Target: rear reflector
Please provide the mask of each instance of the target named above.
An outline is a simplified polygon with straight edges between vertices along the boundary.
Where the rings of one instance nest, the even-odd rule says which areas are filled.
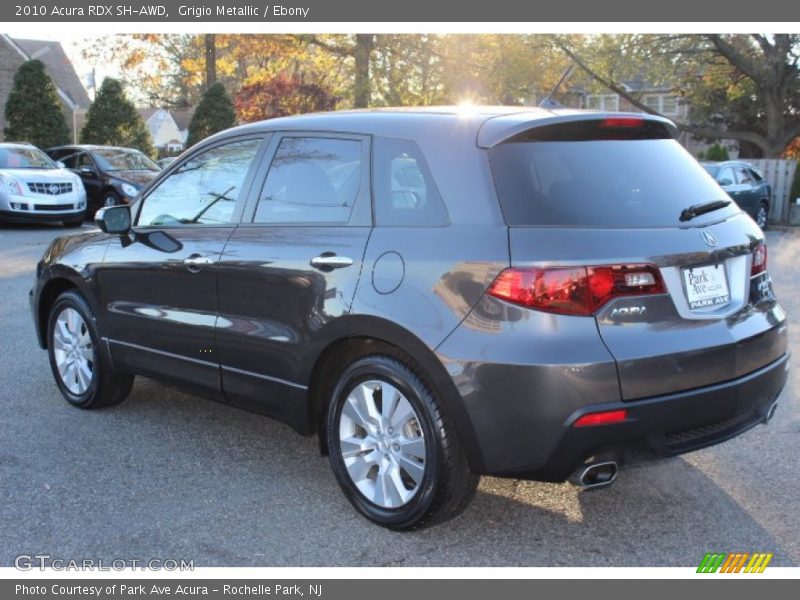
[[[573,423],[573,427],[585,427],[612,424],[624,422],[627,417],[627,411],[623,409],[602,412],[590,413],[582,416]]]
[[[500,273],[487,292],[494,297],[530,308],[547,312],[572,315],[590,315],[613,298],[666,293],[658,268],[654,265],[606,265],[589,267],[509,268]]]
[[[765,242],[761,242],[756,248],[753,253],[753,259],[751,271],[751,277],[765,272],[767,268],[767,247]]]

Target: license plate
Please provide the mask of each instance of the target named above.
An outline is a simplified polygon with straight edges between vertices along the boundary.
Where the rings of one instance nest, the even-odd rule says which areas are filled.
[[[683,274],[687,300],[691,310],[712,308],[724,305],[730,302],[729,288],[723,263],[710,265],[683,269]]]

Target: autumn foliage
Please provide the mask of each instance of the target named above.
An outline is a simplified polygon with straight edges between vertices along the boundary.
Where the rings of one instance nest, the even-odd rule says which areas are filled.
[[[238,119],[242,122],[250,122],[304,113],[332,110],[336,107],[338,99],[321,86],[313,83],[305,83],[300,77],[281,73],[273,77],[244,85],[235,97],[234,106]]]

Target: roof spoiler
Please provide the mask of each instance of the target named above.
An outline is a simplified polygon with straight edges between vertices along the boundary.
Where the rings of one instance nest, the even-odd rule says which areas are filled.
[[[678,129],[674,122],[664,117],[643,113],[590,111],[574,109],[544,111],[543,109],[532,109],[529,111],[498,116],[487,119],[481,126],[477,135],[477,146],[483,148],[491,148],[523,132],[540,127],[568,122],[626,118],[646,120],[663,123],[673,137],[677,137]]]

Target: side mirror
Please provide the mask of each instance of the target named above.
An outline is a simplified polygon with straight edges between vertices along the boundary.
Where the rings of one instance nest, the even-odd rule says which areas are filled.
[[[81,166],[79,170],[80,174],[85,175],[96,175],[95,169],[90,166]]]
[[[66,168],[66,164],[61,161],[56,161],[56,164],[58,168],[62,169]]]
[[[718,181],[718,184],[723,187],[733,185],[733,181],[730,181],[732,180],[726,178]]]
[[[110,234],[125,234],[131,229],[131,216],[129,207],[126,205],[118,205],[116,206],[99,208],[95,216],[95,224],[104,232]]]

